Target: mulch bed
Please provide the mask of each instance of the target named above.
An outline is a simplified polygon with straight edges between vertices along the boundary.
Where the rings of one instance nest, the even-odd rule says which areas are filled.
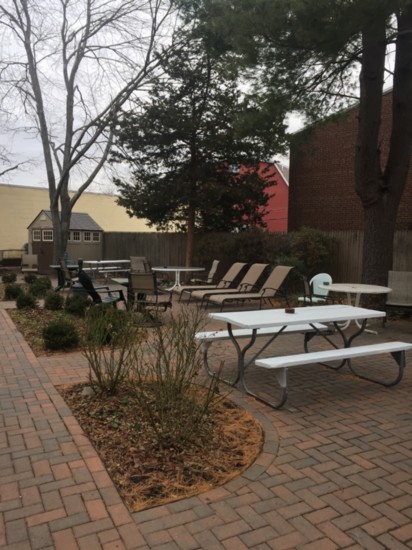
[[[117,396],[84,395],[84,383],[73,386],[62,386],[58,388],[80,425],[96,449],[112,479],[129,509],[133,512],[195,495],[222,484],[240,474],[252,464],[262,449],[263,433],[260,424],[246,411],[224,398],[218,400],[211,417],[213,428],[209,437],[200,437],[190,446],[183,448],[172,446],[163,449],[158,446],[152,434],[150,426],[129,388],[123,388]]]

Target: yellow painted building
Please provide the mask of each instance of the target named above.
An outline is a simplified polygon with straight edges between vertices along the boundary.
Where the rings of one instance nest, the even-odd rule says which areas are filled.
[[[0,250],[20,249],[29,241],[27,229],[41,210],[50,210],[48,189],[24,186],[0,184]],[[89,214],[97,224],[101,226],[104,231],[117,232],[148,232],[154,230],[148,228],[146,221],[135,217],[130,218],[123,207],[117,205],[115,195],[90,193],[84,192],[73,209],[74,212],[83,212]]]

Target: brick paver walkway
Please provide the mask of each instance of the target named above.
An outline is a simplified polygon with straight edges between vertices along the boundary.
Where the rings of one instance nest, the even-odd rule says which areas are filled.
[[[377,550],[412,548],[412,354],[408,354],[409,369],[399,386],[389,389],[352,377],[345,368],[337,374],[319,366],[297,369],[291,373],[290,398],[284,410],[275,411],[234,391],[232,397],[259,418],[265,430],[265,446],[256,463],[242,475],[223,486],[195,497],[134,514],[127,511],[96,453],[55,388],[55,384],[78,381],[85,378],[86,366],[80,354],[36,358],[11,321],[2,303],[0,315],[0,547],[13,550],[52,549],[165,549],[194,550],[198,549],[255,550],[362,548]],[[389,323],[378,335],[379,340],[404,339],[412,342],[411,323]],[[299,337],[284,336],[278,344],[277,353],[296,352]],[[234,357],[229,345],[215,348],[215,354],[224,353],[229,366]],[[251,383],[261,391],[271,382],[256,378],[251,371]],[[374,358],[374,365],[388,368],[388,359]],[[372,342],[375,335],[364,335],[361,341]]]

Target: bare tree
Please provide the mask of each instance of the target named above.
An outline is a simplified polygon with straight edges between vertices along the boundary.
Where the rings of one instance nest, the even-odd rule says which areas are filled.
[[[166,44],[168,24],[172,24],[173,18],[174,0],[30,0],[3,0],[0,6],[1,50],[0,67],[1,107],[10,111],[10,104],[22,108],[22,114],[32,122],[27,131],[36,132],[41,140],[54,230],[54,260],[63,255],[67,244],[72,209],[81,195],[91,184],[104,165],[112,143],[112,128],[116,114],[134,92],[143,90],[149,83],[158,65],[157,49]],[[69,183],[74,172],[80,174],[81,182],[76,192],[70,198]]]
[[[23,165],[27,162],[13,163],[10,155],[7,151],[3,146],[0,146],[0,177],[2,177],[8,173],[19,169]]]

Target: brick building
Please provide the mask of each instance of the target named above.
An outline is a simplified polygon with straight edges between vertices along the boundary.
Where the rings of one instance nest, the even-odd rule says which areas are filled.
[[[296,134],[290,153],[289,196],[289,204],[288,227],[290,232],[304,226],[327,230],[363,230],[363,210],[359,199],[355,191],[355,179],[354,170],[358,107],[355,106],[320,124],[309,127]],[[397,222],[397,230],[412,230],[412,164],[398,213]],[[390,90],[383,97],[381,136],[382,163],[386,161],[390,132],[391,108],[392,94]]]

